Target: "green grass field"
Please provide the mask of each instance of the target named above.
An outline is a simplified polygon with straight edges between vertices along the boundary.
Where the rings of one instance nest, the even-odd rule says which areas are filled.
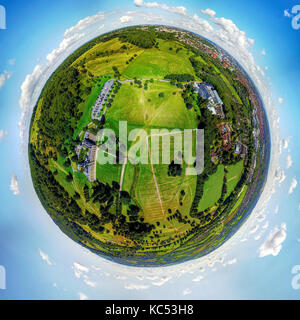
[[[172,42],[164,40],[159,40],[159,49],[153,48],[146,50],[126,68],[122,75],[128,79],[133,79],[134,77],[141,78],[152,78],[163,79],[165,75],[172,74],[188,73],[195,76],[194,70],[188,58],[189,56],[187,50],[179,44]],[[176,53],[176,48],[181,48],[183,49]]]
[[[223,182],[224,174],[224,167],[223,165],[219,165],[216,173],[209,177],[209,180],[205,182],[204,187],[204,194],[202,199],[200,200],[198,208],[199,211],[203,211],[209,208],[214,206],[219,199],[221,195]]]
[[[187,109],[181,96],[181,90],[167,82],[154,81],[154,83],[149,82],[147,91],[143,88],[139,88],[135,85],[131,85],[128,83],[124,83],[115,98],[112,106],[107,113],[107,122],[125,120],[131,124],[148,128],[156,127],[169,128],[177,128],[181,129],[186,128],[196,128],[196,122],[195,115],[192,110]],[[159,97],[160,92],[164,92],[164,97]]]
[[[244,161],[241,161],[236,164],[237,165],[229,166],[227,168],[228,171],[227,176],[227,192],[226,197],[230,195],[230,194],[234,189],[236,185],[240,179],[242,173],[244,168]]]

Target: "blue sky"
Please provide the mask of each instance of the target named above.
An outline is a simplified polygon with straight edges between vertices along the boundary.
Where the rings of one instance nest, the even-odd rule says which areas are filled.
[[[5,6],[7,14],[7,30],[0,30],[0,178],[1,205],[0,210],[0,264],[6,268],[6,290],[0,290],[0,299],[138,299],[165,298],[180,299],[300,299],[300,290],[293,289],[291,269],[296,265],[300,265],[300,207],[299,188],[296,183],[300,178],[300,159],[298,122],[300,110],[299,76],[300,72],[300,30],[294,30],[291,25],[291,10],[297,1],[204,1],[157,1],[155,7],[144,1],[119,1],[72,0],[58,1],[49,0],[7,1],[1,0],[0,5]],[[230,51],[232,43],[236,49],[231,53],[243,64],[255,81],[260,81],[259,88],[265,100],[272,128],[274,160],[267,189],[260,204],[236,239],[207,259],[166,269],[133,269],[111,264],[87,251],[63,235],[43,209],[33,189],[23,148],[28,126],[28,119],[34,100],[47,76],[64,57],[89,38],[118,27],[142,23],[160,23],[183,26],[211,39]],[[68,42],[64,36],[65,31],[77,25],[78,34],[85,33],[81,38],[74,38],[74,42]],[[78,20],[96,16],[97,23],[92,25],[87,19],[87,29],[78,29]],[[229,36],[229,40],[221,42],[217,35]],[[270,189],[274,189],[270,200],[266,205],[264,200],[270,195]],[[276,253],[260,257],[262,252]],[[20,131],[25,133],[24,139],[20,139]],[[20,89],[26,77],[31,75]],[[209,7],[212,11],[201,12]],[[40,69],[33,71],[38,63]],[[46,58],[51,51],[51,57]]]

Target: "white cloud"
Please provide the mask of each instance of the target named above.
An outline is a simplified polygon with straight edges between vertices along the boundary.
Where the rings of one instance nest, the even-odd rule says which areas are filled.
[[[26,126],[28,122],[28,117],[32,107],[35,99],[35,95],[37,95],[36,89],[41,81],[43,73],[45,71],[43,67],[39,63],[34,69],[32,74],[26,76],[25,80],[21,86],[21,96],[19,102],[20,107],[22,110],[22,114],[20,124],[20,136],[23,140],[24,139],[26,130]]]
[[[184,289],[182,293],[183,295],[184,296],[189,295],[193,292],[188,288]]]
[[[142,0],[134,0],[134,4],[139,7],[154,8],[158,8],[169,12],[174,13],[180,14],[186,16],[187,14],[187,9],[183,6],[170,7],[165,4],[160,4],[156,2],[145,2]]]
[[[144,285],[131,283],[129,284],[125,284],[124,288],[128,290],[145,290],[149,288],[149,286],[148,285]]]
[[[284,16],[287,17],[291,17],[291,15],[288,10],[289,9],[285,9],[284,12]]]
[[[39,250],[40,255],[43,260],[49,265],[53,265],[53,264],[48,255],[41,250]]]
[[[161,286],[163,285],[172,279],[172,277],[168,276],[162,276],[160,280],[153,282],[152,281],[152,285],[157,286]]]
[[[283,149],[287,149],[289,145],[291,138],[292,137],[287,137],[289,138],[283,139],[281,141],[281,145]]]
[[[95,25],[99,23],[105,19],[105,13],[101,11],[96,14],[92,16],[89,16],[81,20],[74,26],[70,28],[65,31],[64,36],[66,38],[70,37],[79,32],[91,26]]]
[[[286,225],[284,222],[279,229],[276,227],[271,231],[267,239],[261,246],[259,249],[259,257],[264,257],[268,255],[270,255],[277,256],[281,250],[282,248],[282,243],[285,241],[286,237]]]
[[[297,180],[295,179],[297,178],[293,178],[291,185],[289,189],[289,192],[287,193],[292,194],[296,188],[298,184]]]
[[[282,169],[281,171],[279,167],[275,172],[275,179],[278,180],[279,185],[280,185],[285,181],[286,177],[285,173]]]
[[[75,262],[74,262],[72,267],[74,271],[74,273],[77,278],[79,278],[84,274],[89,272],[89,268],[79,263]]]
[[[250,229],[249,234],[253,234],[256,233],[259,227],[259,225],[256,225],[254,226]]]
[[[12,75],[12,72],[4,71],[4,73],[0,74],[0,89],[5,85],[6,81],[10,79]]]
[[[114,277],[118,280],[126,280],[127,278],[128,277],[118,274],[114,275]]]
[[[257,221],[261,223],[261,222],[265,220],[266,216],[264,214],[260,214],[256,219],[257,219]]]
[[[139,7],[143,5],[143,0],[134,0],[134,4]]]
[[[283,98],[281,97],[278,98],[278,103],[281,104],[283,103]]]
[[[12,191],[14,195],[19,195],[20,193],[19,186],[19,182],[17,176],[14,174],[12,174],[10,188],[11,192]]]
[[[292,165],[293,163],[292,158],[290,154],[288,154],[287,157],[286,162],[287,160],[287,169],[289,169]]]
[[[59,45],[59,47],[55,49],[50,53],[48,54],[46,58],[49,63],[52,64],[55,59],[57,59],[57,57],[63,54],[66,50],[67,49],[73,45],[78,42],[78,40],[85,36],[85,34],[83,33],[78,33],[64,39],[63,40]]]
[[[204,10],[201,10],[202,13],[211,17],[213,17],[217,14],[216,13],[215,11],[208,8]]]
[[[91,280],[86,276],[84,277],[84,281],[88,286],[92,287],[96,287],[97,285],[97,283]]]
[[[235,23],[232,20],[223,17],[219,18],[212,18],[213,21],[216,25],[220,27],[220,31],[219,29],[216,34],[219,38],[225,42],[224,44],[229,46],[231,47],[235,45],[237,45],[240,52],[240,53],[244,55],[247,54],[248,57],[250,57],[248,51],[245,50],[249,48],[253,45],[254,41],[254,40],[247,37],[245,32],[239,29]],[[253,58],[251,55],[251,61],[249,62],[253,62]]]
[[[88,299],[87,295],[81,292],[79,292],[78,295],[80,300],[88,300]]]
[[[191,281],[195,282],[199,282],[204,279],[204,276],[200,275],[196,277]]]
[[[133,17],[127,15],[123,15],[125,16],[120,17],[120,21],[121,23],[125,23],[129,22],[133,20]]]
[[[195,14],[194,13],[193,19],[201,28],[204,31],[208,33],[213,31],[214,30],[212,26],[205,20],[200,18],[200,17]]]
[[[237,263],[237,259],[235,258],[232,259],[227,262],[228,265],[232,265],[236,263]]]
[[[261,54],[265,56],[266,54],[266,53],[265,49],[262,49]]]
[[[263,231],[264,230],[268,229],[269,225],[269,221],[266,221],[262,227]]]

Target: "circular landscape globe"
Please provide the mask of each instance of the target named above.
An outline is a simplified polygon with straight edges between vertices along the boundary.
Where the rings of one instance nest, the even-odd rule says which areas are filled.
[[[241,66],[224,50],[210,41],[187,31],[167,26],[139,26],[117,30],[98,37],[82,46],[67,58],[50,77],[42,91],[34,110],[30,127],[29,158],[33,185],[42,204],[57,226],[70,238],[102,257],[118,263],[135,266],[161,266],[170,265],[201,257],[218,248],[236,232],[247,218],[258,200],[266,180],[269,165],[270,149],[269,128],[262,102],[256,87]]]

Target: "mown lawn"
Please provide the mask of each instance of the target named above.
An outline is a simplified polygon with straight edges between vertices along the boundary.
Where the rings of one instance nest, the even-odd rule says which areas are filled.
[[[132,124],[139,126],[146,127],[179,128],[196,128],[196,122],[194,110],[189,110],[187,109],[181,96],[181,90],[167,82],[154,81],[153,83],[148,82],[148,91],[143,88],[139,88],[135,85],[130,85],[130,83],[124,83],[115,98],[111,107],[107,113],[107,121],[115,120],[116,121],[125,120]],[[159,92],[163,92],[163,97],[159,97]]]
[[[182,45],[172,42],[164,40],[159,40],[159,49],[155,48],[147,49],[129,65],[123,73],[123,77],[130,79],[133,79],[134,77],[141,78],[156,78],[163,79],[165,75],[172,74],[182,74],[187,73],[195,76],[194,70],[189,60],[189,55],[186,49],[182,47]],[[176,53],[176,48],[181,48],[183,49]]]
[[[244,168],[244,161],[241,161],[236,164],[231,166],[226,167],[228,171],[227,176],[227,192],[226,197],[230,195],[230,194],[234,189],[240,179],[242,173]]]
[[[219,165],[216,173],[210,176],[208,181],[205,182],[204,187],[204,193],[202,198],[199,203],[198,209],[199,211],[203,211],[215,205],[218,200],[220,199],[222,190],[224,174],[224,167],[223,165]]]

